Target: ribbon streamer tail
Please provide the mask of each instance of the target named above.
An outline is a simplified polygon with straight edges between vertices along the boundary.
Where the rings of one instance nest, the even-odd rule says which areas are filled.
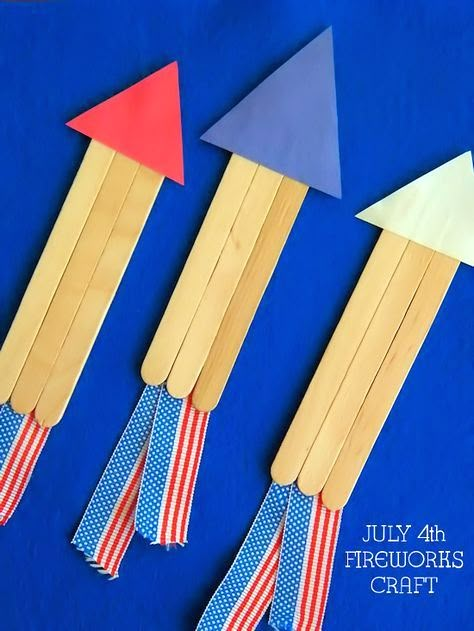
[[[76,548],[84,553],[88,562],[102,573],[108,574],[113,578],[117,577],[120,564],[134,534],[135,514],[150,432],[161,394],[161,387],[147,386],[144,391],[123,433],[86,510],[72,541]]]
[[[314,497],[303,495],[294,484],[290,493],[276,587],[270,615],[270,626],[279,631],[321,631],[331,578],[333,563],[342,511],[332,511],[324,507],[320,495]]]
[[[197,631],[236,631],[254,631],[273,599],[269,623],[276,631],[320,631],[322,625],[329,588],[340,521],[341,511],[331,511],[322,506],[321,496],[311,497],[303,495],[295,485],[283,486],[273,483],[250,530],[231,568],[209,603],[197,627]]]
[[[282,541],[285,516],[290,488],[272,483],[252,526],[231,568],[210,601],[197,627],[197,631],[214,631],[218,629],[224,631],[254,631],[272,600],[277,575],[278,563]]]
[[[49,433],[49,428],[42,428],[35,420],[33,414],[25,415],[15,413],[9,404],[5,402],[0,409],[0,525],[5,525],[13,514],[21,499],[26,489]]]
[[[163,387],[152,430],[138,503],[136,518],[136,529],[145,538],[155,544],[170,546],[186,544],[188,528],[194,491],[209,418],[209,413],[200,412],[192,406],[190,397],[183,400],[174,398]]]

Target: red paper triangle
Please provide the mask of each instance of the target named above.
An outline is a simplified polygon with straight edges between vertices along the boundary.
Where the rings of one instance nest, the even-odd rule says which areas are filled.
[[[121,92],[81,114],[67,123],[68,126],[100,142],[183,185],[184,179],[181,120],[177,61],[173,62]]]

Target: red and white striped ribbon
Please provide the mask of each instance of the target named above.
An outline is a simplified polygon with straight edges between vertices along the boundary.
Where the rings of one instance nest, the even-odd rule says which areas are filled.
[[[271,627],[279,631],[321,631],[329,589],[340,520],[340,511],[330,511],[322,505],[321,498],[304,496],[295,485],[284,487],[273,483],[245,540],[231,568],[209,603],[197,627],[199,631],[254,631],[273,600],[269,621]]]
[[[16,509],[28,484],[35,466],[49,433],[49,429],[41,427],[34,419],[33,414],[23,416],[14,412],[8,404],[4,404],[0,414],[2,435],[0,439],[2,443],[3,459],[0,471],[0,525],[5,525]]]

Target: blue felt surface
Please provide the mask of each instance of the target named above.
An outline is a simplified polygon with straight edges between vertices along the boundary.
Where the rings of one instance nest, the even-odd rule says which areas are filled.
[[[126,629],[190,630],[231,560],[269,484],[269,465],[377,235],[377,230],[352,218],[356,211],[471,146],[474,138],[474,6],[470,0],[325,0],[53,0],[41,2],[0,2],[0,270],[1,338],[5,334],[88,142],[62,122],[175,58],[180,61],[187,185],[165,184],[62,424],[53,431],[19,510],[0,534],[0,628],[9,630]],[[212,417],[196,497],[188,547],[171,553],[135,539],[116,582],[108,583],[90,568],[68,542],[141,389],[139,365],[229,156],[198,140],[201,133],[271,71],[330,23],[334,29],[344,199],[340,201],[310,192],[250,332],[218,411]],[[344,516],[326,622],[327,630],[468,629],[472,620],[468,592],[472,575],[472,455],[474,270],[461,267],[434,326],[398,400]],[[421,527],[427,521],[441,525],[449,537],[444,549],[465,549],[468,565],[462,570],[443,570],[435,596],[377,596],[369,593],[369,572],[343,569],[343,550],[359,547],[364,523],[412,523]]]

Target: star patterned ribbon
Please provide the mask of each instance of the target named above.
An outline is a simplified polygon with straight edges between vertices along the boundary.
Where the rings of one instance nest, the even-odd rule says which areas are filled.
[[[254,631],[273,600],[269,622],[272,627],[280,631],[319,631],[322,625],[329,589],[341,515],[341,511],[330,511],[323,506],[320,496],[312,497],[303,495],[295,485],[283,486],[272,483],[252,526],[228,573],[210,601],[197,627],[197,631]]]
[[[5,525],[16,509],[26,489],[40,454],[44,446],[50,430],[42,427],[34,420],[33,414],[25,415],[16,413],[7,402],[6,403],[0,406],[0,525]]]
[[[193,496],[209,415],[197,411],[191,404],[189,398],[182,400],[171,397],[164,386],[146,386],[134,412],[103,474],[73,538],[73,544],[86,555],[87,560],[102,573],[108,574],[113,578],[117,577],[120,564],[133,536],[135,530],[151,542],[169,546],[186,543]]]

